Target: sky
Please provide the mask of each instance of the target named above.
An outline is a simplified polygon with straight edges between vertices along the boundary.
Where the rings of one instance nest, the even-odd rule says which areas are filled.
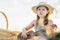
[[[8,19],[9,27],[8,25],[8,30],[13,31],[22,31],[24,27],[25,28],[29,23],[31,23],[32,20],[36,19],[36,15],[32,10],[31,8],[41,2],[46,2],[53,6],[55,9],[52,15],[51,16],[52,21],[53,20],[56,25],[57,23],[58,29],[59,32],[60,30],[60,21],[59,23],[60,19],[60,7],[59,9],[60,5],[60,0],[0,0],[0,11],[2,11],[7,15]],[[4,17],[0,12],[0,20],[1,18],[0,23],[0,28],[2,29],[6,29],[6,22]]]

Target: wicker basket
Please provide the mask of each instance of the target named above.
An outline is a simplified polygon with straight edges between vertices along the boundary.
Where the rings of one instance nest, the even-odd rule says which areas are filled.
[[[6,20],[6,30],[0,29],[0,40],[17,40],[17,35],[21,32],[15,32],[17,31],[14,32],[8,31],[8,20],[6,14],[4,12],[0,11],[0,14],[1,12],[4,16]]]

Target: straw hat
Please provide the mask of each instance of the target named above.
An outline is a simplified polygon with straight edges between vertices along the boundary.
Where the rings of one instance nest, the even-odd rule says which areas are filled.
[[[38,6],[42,6],[41,5],[45,6],[49,8],[49,14],[52,14],[54,9],[52,6],[44,2],[41,2],[37,5],[32,7],[33,12],[37,14],[37,10],[36,10]]]

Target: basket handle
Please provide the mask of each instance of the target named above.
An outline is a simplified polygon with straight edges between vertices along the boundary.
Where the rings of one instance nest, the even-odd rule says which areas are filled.
[[[0,12],[5,18],[6,20],[6,30],[8,30],[8,19],[5,13],[1,11]]]

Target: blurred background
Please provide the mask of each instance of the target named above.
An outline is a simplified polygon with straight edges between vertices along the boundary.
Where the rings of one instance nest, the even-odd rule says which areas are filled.
[[[35,15],[31,8],[41,2],[46,2],[53,6],[55,9],[52,15],[51,16],[52,21],[53,19],[54,24],[57,24],[58,30],[57,28],[57,32],[60,32],[60,7],[59,9],[60,5],[60,0],[0,0],[0,11],[2,11],[7,15],[9,24],[8,29],[8,30],[13,31],[20,31],[21,32],[24,27],[25,27],[30,23],[31,23],[32,20],[36,19],[36,13]],[[4,16],[0,13],[0,28],[2,29],[6,29],[6,25]],[[34,28],[31,29],[34,30]]]

